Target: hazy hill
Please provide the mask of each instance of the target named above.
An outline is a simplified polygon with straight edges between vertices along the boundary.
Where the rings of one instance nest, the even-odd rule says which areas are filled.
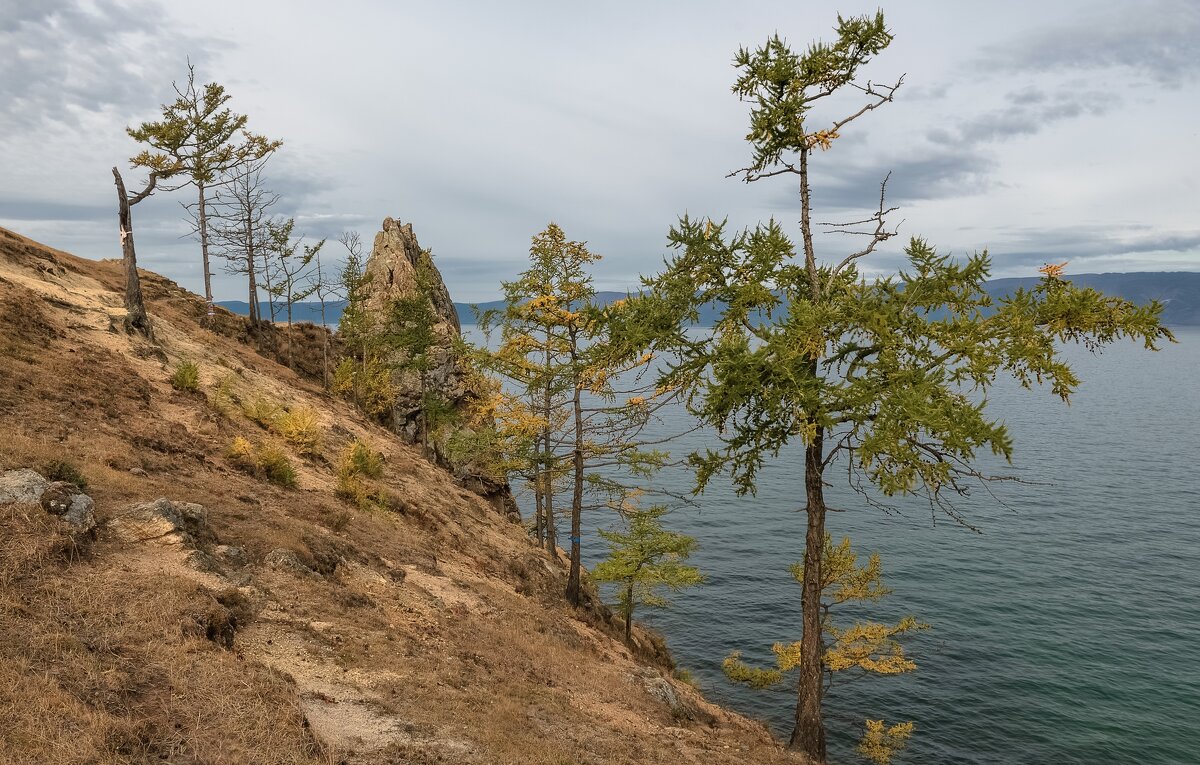
[[[1200,272],[1132,272],[1127,273],[1083,274],[1069,276],[1074,283],[1088,286],[1143,304],[1155,299],[1165,303],[1164,318],[1166,324],[1174,326],[1200,325]],[[1039,279],[1035,277],[995,279],[987,284],[987,291],[995,297],[1001,297],[1020,287],[1032,287]],[[475,323],[475,309],[482,311],[503,308],[503,300],[476,304],[454,303],[461,322],[464,326]],[[320,323],[320,305],[315,303],[301,303],[294,306],[294,320]],[[326,318],[329,325],[336,325],[345,304],[341,301],[334,301],[326,305]],[[220,301],[220,305],[239,315],[248,315],[248,305],[243,301]],[[626,296],[624,292],[601,292],[597,294],[598,303],[605,304]],[[711,324],[716,313],[712,307],[701,311],[701,325]]]
[[[210,330],[202,327],[203,301],[160,276],[144,271],[143,285],[157,343],[122,332],[121,264],[80,259],[0,229],[0,706],[0,763],[119,765],[155,762],[221,765],[376,765],[410,763],[559,765],[792,763],[760,725],[711,705],[667,672],[661,645],[639,629],[637,656],[623,645],[614,619],[597,605],[576,611],[565,604],[566,561],[537,550],[527,532],[410,447],[304,376],[259,353],[241,318],[220,310]],[[86,481],[97,526],[87,532],[52,515],[46,498],[13,501],[13,471],[30,468],[47,477]],[[338,494],[337,462],[356,439],[385,457],[376,505],[363,509]],[[247,473],[232,445],[240,437],[295,467],[294,489],[265,480],[265,467]],[[312,411],[320,439],[306,448],[275,425],[276,407]],[[185,359],[199,367],[195,390],[177,389],[170,380]],[[310,327],[297,344],[316,343]]]

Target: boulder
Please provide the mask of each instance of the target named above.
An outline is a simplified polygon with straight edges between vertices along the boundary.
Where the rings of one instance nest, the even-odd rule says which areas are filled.
[[[48,481],[35,471],[28,469],[18,469],[0,473],[0,504],[15,503],[38,503],[42,495],[50,485]]]
[[[193,503],[173,502],[163,497],[151,502],[139,503],[130,506],[108,522],[108,528],[120,540],[133,543],[150,542],[163,545],[181,545],[194,546],[199,539],[213,536],[207,527],[207,512],[204,507]]]
[[[41,505],[48,512],[75,527],[79,532],[87,533],[96,527],[95,512],[95,504],[92,498],[82,492],[76,484],[59,481],[48,485],[40,498]]]

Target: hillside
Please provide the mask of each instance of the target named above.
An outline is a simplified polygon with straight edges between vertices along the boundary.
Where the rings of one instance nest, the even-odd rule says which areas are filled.
[[[1169,326],[1200,326],[1200,272],[1132,272],[1070,275],[1070,280],[1079,285],[1093,287],[1101,291],[1142,304],[1155,300],[1164,303],[1163,320]],[[987,283],[986,289],[994,298],[1002,297],[1021,287],[1030,288],[1038,282],[1037,277],[995,279]],[[475,324],[476,309],[483,311],[503,308],[503,301],[492,301],[478,304],[454,303],[462,325]],[[297,321],[321,322],[320,304],[314,303],[299,303],[294,308]],[[326,305],[326,323],[335,327],[345,303],[341,301],[332,301]],[[237,315],[248,315],[248,306],[244,301],[223,301],[218,304]],[[625,293],[613,292],[599,292],[596,300],[602,305],[624,297]],[[701,309],[701,326],[710,325],[717,314],[712,307]]]
[[[158,346],[121,332],[120,263],[83,261],[0,228],[0,707],[0,762],[30,765],[173,763],[178,765],[452,763],[572,764],[793,762],[758,724],[711,705],[669,672],[661,646],[640,630],[637,657],[619,640],[619,624],[598,604],[575,612],[564,603],[565,559],[550,560],[532,544],[523,529],[400,440],[249,344],[244,320],[221,311],[212,329],[201,329],[202,301],[166,279],[145,272],[143,284]],[[363,511],[335,494],[338,456],[356,439],[385,456],[379,506]],[[246,416],[271,403],[315,411],[323,437],[308,456]],[[237,437],[281,448],[296,469],[296,488],[285,488],[239,468],[228,449]],[[177,390],[169,381],[183,359],[199,366],[197,391]],[[85,483],[95,514],[71,485],[42,493],[41,479],[21,470]]]

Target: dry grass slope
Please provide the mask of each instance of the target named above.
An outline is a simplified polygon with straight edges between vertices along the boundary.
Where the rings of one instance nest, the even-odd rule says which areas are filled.
[[[241,319],[222,312],[212,330],[200,328],[201,301],[165,279],[146,272],[144,286],[160,347],[121,333],[120,264],[80,260],[0,229],[0,470],[65,462],[86,478],[101,526],[93,539],[75,540],[37,505],[0,505],[0,763],[60,764],[425,763],[530,764],[791,762],[759,725],[709,705],[683,683],[675,688],[706,722],[683,721],[645,690],[642,667],[600,612],[576,614],[563,604],[564,566],[541,555],[520,530],[407,446],[310,382],[258,353]],[[259,398],[310,411],[318,441],[280,442],[296,469],[296,488],[285,488],[238,469],[225,454],[231,441],[272,437],[242,411]],[[183,541],[129,541],[115,521],[129,505],[160,497],[207,507],[206,523]],[[383,456],[382,476],[370,480],[381,501],[357,505],[337,495],[339,457],[358,441]],[[175,390],[170,378],[183,359],[198,365],[197,391]]]

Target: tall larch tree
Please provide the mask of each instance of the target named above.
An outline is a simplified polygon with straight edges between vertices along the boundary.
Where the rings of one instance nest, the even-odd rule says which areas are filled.
[[[127,128],[128,135],[150,147],[131,160],[134,166],[150,169],[170,164],[175,169],[171,177],[187,179],[168,187],[173,191],[190,184],[196,188],[197,198],[195,209],[196,234],[201,246],[205,296],[209,318],[213,312],[213,302],[209,251],[210,243],[208,205],[212,187],[240,167],[249,168],[279,148],[281,141],[268,139],[245,130],[248,118],[233,112],[225,106],[230,98],[223,86],[213,82],[201,87],[196,85],[194,64],[189,63],[186,86],[174,85],[177,98],[173,103],[161,105],[161,120],[144,122],[135,128]]]
[[[859,276],[858,263],[891,237],[883,192],[877,210],[856,223],[832,228],[862,233],[862,247],[825,263],[816,259],[810,164],[858,120],[894,99],[902,78],[887,86],[856,81],[861,68],[891,43],[882,13],[838,20],[834,43],[816,42],[798,55],[777,35],[757,49],[737,52],[735,94],[750,103],[751,164],[739,173],[748,183],[775,176],[792,179],[799,189],[799,249],[775,221],[735,233],[717,219],[683,217],[669,233],[670,253],[661,274],[645,279],[643,295],[629,302],[620,330],[626,343],[663,350],[662,386],[687,390],[689,410],[717,431],[719,447],[692,454],[699,491],[721,472],[730,474],[738,493],[754,494],[758,470],[793,441],[804,449],[796,493],[804,497],[803,557],[795,725],[788,743],[811,763],[826,762],[821,591],[826,513],[825,487],[834,475],[849,475],[851,485],[871,484],[885,495],[917,494],[934,507],[961,518],[952,501],[983,477],[975,465],[980,450],[1011,458],[1013,446],[1005,424],[988,416],[987,392],[1003,376],[1031,388],[1040,383],[1066,401],[1079,381],[1059,352],[1065,340],[1100,346],[1123,337],[1137,338],[1150,348],[1172,335],[1160,325],[1158,303],[1143,307],[1076,286],[1052,272],[1036,287],[994,301],[983,288],[991,266],[986,252],[956,262],[915,237],[905,250],[909,267],[895,276],[868,280]],[[709,338],[697,338],[686,330],[706,304],[719,311]],[[831,117],[813,113],[817,107],[847,110]]]

